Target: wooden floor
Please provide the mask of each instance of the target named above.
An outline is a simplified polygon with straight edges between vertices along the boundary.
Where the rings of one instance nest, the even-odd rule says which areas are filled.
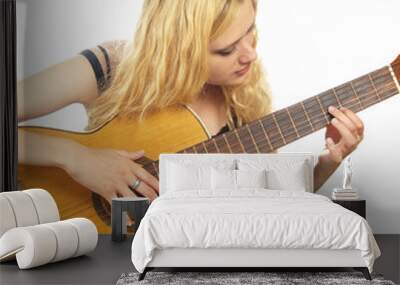
[[[394,235],[374,235],[379,247],[381,251],[381,256],[375,261],[374,268],[374,272],[381,273],[384,275],[385,279],[392,280],[395,284],[400,284],[400,234]]]
[[[119,277],[122,273],[134,271],[130,256],[132,239],[117,243],[111,241],[111,236],[107,235],[100,235],[98,245],[95,251],[86,256],[84,256],[59,262],[28,270],[19,270],[15,261],[0,264],[0,285],[13,284],[13,285],[20,284],[115,284]],[[375,261],[374,272],[383,274],[385,278],[399,284],[400,278],[400,235],[374,235],[383,255]]]

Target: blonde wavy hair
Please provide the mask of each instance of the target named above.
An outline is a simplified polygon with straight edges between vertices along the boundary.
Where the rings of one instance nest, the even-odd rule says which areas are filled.
[[[128,116],[138,116],[141,121],[148,112],[156,111],[171,105],[190,103],[200,96],[208,78],[208,68],[209,42],[221,35],[232,22],[243,0],[191,0],[187,1],[165,0],[144,0],[142,12],[133,41],[129,42],[115,71],[115,75],[109,87],[94,102],[88,109],[89,123],[86,129],[92,129],[100,126],[117,115]],[[229,128],[234,129],[233,116],[237,116],[237,126],[254,120],[271,112],[271,97],[260,62],[256,60],[253,64],[245,84],[234,86],[220,86],[225,99],[225,107]],[[257,10],[257,0],[251,0],[256,12]],[[257,32],[254,28],[255,41],[254,48],[257,43]]]

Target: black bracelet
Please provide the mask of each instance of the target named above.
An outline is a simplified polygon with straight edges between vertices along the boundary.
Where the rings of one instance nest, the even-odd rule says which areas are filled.
[[[95,75],[97,83],[98,90],[102,92],[105,87],[105,83],[104,74],[100,63],[96,55],[89,49],[86,49],[79,53],[87,58],[91,65]]]
[[[106,82],[108,83],[110,82],[111,74],[110,60],[107,52],[105,48],[104,48],[100,45],[98,45],[99,49],[102,51],[106,61],[107,69],[107,77]]]

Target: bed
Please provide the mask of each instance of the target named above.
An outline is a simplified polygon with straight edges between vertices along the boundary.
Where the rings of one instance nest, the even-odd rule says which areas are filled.
[[[143,279],[147,271],[155,268],[190,267],[232,267],[242,271],[246,268],[263,267],[351,267],[361,271],[369,281],[375,259],[380,256],[380,252],[367,221],[360,216],[334,203],[327,197],[313,193],[313,178],[314,158],[311,153],[280,153],[278,154],[161,154],[160,159],[160,196],[153,201],[138,228],[132,243],[132,262],[140,274],[139,279]]]

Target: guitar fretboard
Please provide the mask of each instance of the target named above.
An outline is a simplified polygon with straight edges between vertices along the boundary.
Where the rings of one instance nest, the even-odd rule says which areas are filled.
[[[274,112],[266,116],[243,125],[239,128],[232,130],[183,150],[178,153],[268,153],[273,151],[294,141],[319,130],[329,124],[333,117],[327,110],[329,106],[346,107],[354,112],[358,112],[387,99],[393,96],[399,92],[396,82],[388,67],[384,67],[370,73],[338,86],[300,102]],[[158,160],[145,168],[155,176],[158,177]]]

